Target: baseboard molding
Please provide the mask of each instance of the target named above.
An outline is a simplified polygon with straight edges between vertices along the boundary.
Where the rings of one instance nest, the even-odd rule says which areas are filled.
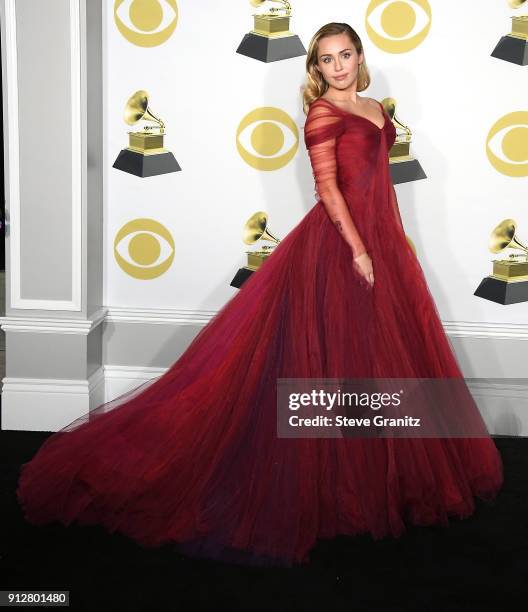
[[[518,379],[505,378],[501,379],[467,379],[466,382],[490,433],[498,436],[503,435],[524,437],[528,436],[528,379]]]
[[[146,367],[138,367],[114,365],[108,365],[104,367],[105,377],[105,402],[110,401],[118,396],[135,388],[155,377],[162,375],[168,368]]]
[[[2,392],[2,429],[56,431],[88,411],[123,394],[164,373],[186,349],[193,336],[215,316],[217,311],[156,309],[135,309],[108,307],[104,322],[109,324],[110,331],[105,337],[105,352],[114,363],[99,368],[87,381],[14,378],[4,377]],[[528,411],[523,410],[528,398],[528,379],[521,376],[514,378],[515,372],[514,364],[519,363],[518,371],[523,373],[527,357],[528,326],[448,321],[443,322],[447,335],[451,337],[461,360],[474,375],[487,368],[492,376],[465,378],[491,435],[528,436]],[[124,337],[130,338],[130,323],[134,326],[133,342],[120,349]],[[157,366],[128,365],[147,361]],[[498,363],[511,375],[503,378]],[[164,352],[159,350],[163,341],[166,345]],[[122,360],[129,363],[115,363]],[[490,347],[495,351],[490,355]]]
[[[2,382],[2,413],[1,430],[46,431],[57,431],[82,415],[155,377],[164,373],[167,368],[117,366],[100,367],[88,380],[16,378],[5,377]]]
[[[109,365],[99,370],[87,381],[22,379],[4,379],[2,395],[2,430],[56,431],[92,409],[119,396],[164,373],[166,368],[115,366]],[[467,379],[468,387],[474,398],[490,434],[498,436],[504,435],[522,437],[528,436],[528,412],[525,408],[528,391],[528,383],[522,379]]]
[[[105,385],[105,378],[103,368],[99,368],[86,380],[54,379],[17,378],[5,377],[2,381],[2,413],[1,430],[48,431],[57,431],[73,421],[80,416],[87,413],[104,401]]]
[[[461,337],[503,339],[528,339],[528,324],[492,323],[460,321],[446,321],[442,320],[443,327],[447,335],[453,337]]]
[[[165,372],[166,368],[153,368],[145,367],[137,368],[117,365],[100,368],[86,380],[22,378],[13,378],[5,377],[2,381],[2,430],[43,431],[57,431],[88,412],[128,391]]]

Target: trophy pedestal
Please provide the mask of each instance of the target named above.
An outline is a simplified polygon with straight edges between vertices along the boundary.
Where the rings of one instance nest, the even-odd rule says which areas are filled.
[[[121,150],[112,167],[140,177],[148,177],[182,170],[171,152],[164,148],[164,132],[151,132],[143,131],[141,132],[129,132],[129,146]]]
[[[239,289],[245,281],[253,274],[254,270],[246,266],[239,268],[237,272],[229,285]]]
[[[393,184],[399,184],[428,178],[417,159],[413,158],[411,159],[398,161],[394,160],[390,160],[390,170]]]
[[[528,301],[528,280],[511,282],[496,278],[492,276],[488,276],[483,279],[474,294],[479,297],[504,305],[524,302]]]
[[[268,63],[285,59],[306,55],[306,51],[301,41],[297,35],[293,34],[284,37],[270,38],[251,32],[245,35],[236,52],[251,58]]]
[[[500,40],[491,54],[491,56],[512,63],[523,66],[528,65],[528,40],[517,36],[505,35]]]
[[[145,154],[125,148],[121,150],[113,165],[114,169],[115,168],[142,178],[174,172],[182,170],[171,151],[159,153],[151,154]]]
[[[236,52],[251,58],[267,63],[300,56],[306,55],[306,50],[298,36],[289,31],[290,17],[283,15],[272,16],[268,15],[254,15],[254,29],[245,35]]]
[[[418,160],[411,155],[410,147],[411,143],[409,130],[409,135],[405,136],[405,140],[396,139],[389,152],[389,162],[391,175],[393,184],[399,184],[428,178]]]
[[[261,266],[273,252],[273,248],[259,251],[247,251],[247,259],[248,261],[247,265],[239,269],[229,285],[238,288],[251,276],[251,274],[258,270]]]
[[[528,260],[499,260],[493,260],[493,273],[482,280],[474,295],[505,305],[510,304],[528,301]],[[518,241],[514,239],[512,244],[516,244]]]

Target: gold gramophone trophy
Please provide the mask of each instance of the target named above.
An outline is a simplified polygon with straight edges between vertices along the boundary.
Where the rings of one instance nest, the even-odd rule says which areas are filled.
[[[396,115],[396,98],[388,97],[382,100],[383,107],[397,130],[397,133],[395,141],[389,152],[389,160],[392,179],[394,184],[397,184],[419,180],[427,177],[418,160],[414,158],[410,151],[410,144],[412,140],[412,135],[411,130],[398,119]]]
[[[520,241],[516,235],[516,223],[514,219],[504,219],[495,227],[490,236],[489,243],[489,250],[494,253],[498,253],[507,248],[523,250],[523,254],[510,254],[507,259],[499,259],[493,260],[493,273],[482,280],[474,295],[505,305],[528,301],[528,247]]]
[[[528,15],[522,15],[520,16],[512,16],[512,28],[511,32],[502,37],[490,56],[512,63],[524,66],[528,64]],[[508,0],[509,6],[515,10],[526,4],[527,0]]]
[[[138,90],[128,100],[125,107],[124,119],[127,124],[133,125],[142,119],[157,124],[144,126],[143,130],[129,133],[129,146],[121,150],[113,165],[116,169],[141,177],[146,177],[169,173],[181,170],[173,154],[164,147],[165,124],[152,111],[148,106],[149,94],[144,90]]]
[[[273,242],[275,245],[263,245],[260,250],[252,251],[246,251],[247,255],[247,265],[238,270],[230,285],[239,288],[243,284],[252,273],[259,269],[262,264],[270,255],[275,247],[281,241],[268,230],[268,216],[266,212],[258,211],[251,216],[246,222],[243,228],[243,240],[245,244],[253,244],[261,239]]]
[[[249,0],[252,6],[258,8],[268,2],[278,2],[280,7],[271,7],[260,13],[254,13],[254,29],[245,35],[236,52],[249,57],[266,63],[306,55],[306,51],[299,37],[295,34],[289,31],[290,21],[292,12],[290,2],[286,0]]]

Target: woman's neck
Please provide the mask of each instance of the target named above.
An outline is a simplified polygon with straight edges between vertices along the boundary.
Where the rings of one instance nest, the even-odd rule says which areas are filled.
[[[350,102],[356,104],[361,98],[357,93],[355,89],[348,92],[346,91],[342,91],[330,86],[323,96],[331,100],[341,102]]]

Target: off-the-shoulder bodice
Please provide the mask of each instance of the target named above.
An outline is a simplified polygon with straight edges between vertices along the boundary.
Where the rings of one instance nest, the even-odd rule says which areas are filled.
[[[305,143],[308,148],[332,138],[337,138],[347,129],[371,128],[380,134],[385,133],[389,141],[396,136],[395,128],[381,103],[378,102],[384,121],[381,127],[365,116],[347,111],[337,106],[325,98],[320,98],[311,104],[306,120],[304,130]]]
[[[361,215],[367,209],[364,204],[375,181],[388,171],[388,152],[396,137],[395,127],[380,102],[378,102],[385,121],[381,127],[366,117],[345,111],[324,98],[320,98],[311,104],[304,127],[304,138],[311,162],[316,192],[338,229],[344,228],[343,237],[352,246],[355,256],[367,250],[354,223],[357,214]]]

